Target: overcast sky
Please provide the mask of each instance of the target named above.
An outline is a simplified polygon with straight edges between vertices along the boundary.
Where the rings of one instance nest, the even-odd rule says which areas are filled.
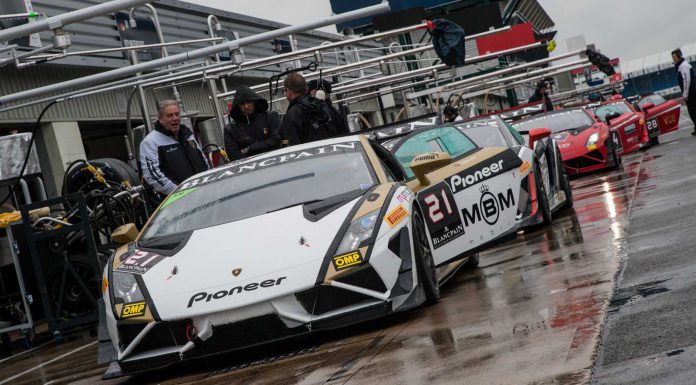
[[[610,58],[619,57],[623,62],[663,51],[670,51],[677,47],[696,42],[696,1],[692,0],[538,0],[555,22],[558,32],[557,39],[558,47],[555,53],[566,52],[566,38],[584,34],[587,44],[593,44]],[[289,24],[296,24],[331,15],[330,0],[295,0],[291,1],[271,0],[234,1],[226,0],[185,0],[194,3]],[[322,29],[335,33],[335,26]]]

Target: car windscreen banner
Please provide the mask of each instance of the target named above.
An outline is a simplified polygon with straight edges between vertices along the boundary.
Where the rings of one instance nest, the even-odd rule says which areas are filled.
[[[0,3],[0,15],[7,15],[26,14],[34,11],[32,5],[31,0],[2,0]],[[16,44],[21,47],[41,47],[41,43],[39,34],[30,34],[32,35],[19,37],[8,42],[8,44]],[[25,17],[20,18],[0,19],[0,30],[12,28],[33,21],[33,18]]]
[[[119,33],[119,36],[123,46],[127,47],[154,44],[160,44],[155,24],[149,17],[135,16],[136,27],[130,27],[129,22],[129,15],[125,12],[116,12],[114,16]],[[162,57],[160,48],[156,47],[148,49],[137,50],[138,57],[139,62],[151,61]],[[131,51],[124,51],[124,58],[130,60]]]

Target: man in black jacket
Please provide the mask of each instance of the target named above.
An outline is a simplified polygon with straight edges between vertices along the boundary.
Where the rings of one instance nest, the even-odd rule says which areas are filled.
[[[166,100],[159,103],[158,108],[158,120],[155,125],[155,129],[146,136],[140,145],[140,165],[145,182],[158,193],[165,196],[169,194],[182,182],[186,179],[209,168],[207,161],[194,137],[191,129],[180,123],[180,109],[176,100]]]
[[[537,86],[535,91],[529,99],[528,101],[529,103],[541,101],[544,103],[544,108],[545,112],[553,111],[553,105],[548,94],[549,90],[548,82],[542,80]]]
[[[308,88],[305,79],[298,72],[293,72],[284,80],[284,90],[287,99],[290,103],[282,122],[281,133],[283,144],[293,145],[315,141],[329,138],[330,124],[330,118],[322,108],[320,101],[308,95]]]
[[[332,88],[330,82],[324,79],[321,82],[316,79],[310,81],[307,83],[310,96],[322,101],[324,110],[330,115],[332,131],[328,134],[332,137],[351,134],[346,120],[342,114],[333,106],[330,96]]]
[[[268,111],[268,102],[246,86],[241,86],[236,91],[230,113],[230,123],[224,127],[225,148],[229,158],[234,161],[253,155],[273,150],[279,148],[280,142],[280,119],[277,113],[273,111]]]

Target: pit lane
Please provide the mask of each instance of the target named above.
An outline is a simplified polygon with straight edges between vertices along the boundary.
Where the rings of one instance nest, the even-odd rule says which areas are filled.
[[[420,384],[424,383],[463,384],[585,383],[589,380],[599,345],[599,337],[617,277],[628,252],[626,227],[636,191],[644,195],[651,186],[644,169],[646,161],[653,167],[669,167],[663,162],[677,162],[674,157],[655,157],[650,154],[672,144],[672,138],[686,138],[691,124],[687,121],[681,131],[661,137],[661,146],[624,157],[623,170],[593,174],[572,181],[576,208],[556,213],[552,227],[543,227],[519,235],[517,239],[482,254],[480,270],[460,271],[442,288],[442,300],[436,305],[407,312],[366,324],[266,346],[143,375],[112,380],[104,383],[156,383],[333,384]],[[49,343],[29,351],[0,361],[0,384],[57,383],[77,383],[92,384],[98,382],[106,367],[97,365],[96,333],[83,332],[69,335],[61,345]]]

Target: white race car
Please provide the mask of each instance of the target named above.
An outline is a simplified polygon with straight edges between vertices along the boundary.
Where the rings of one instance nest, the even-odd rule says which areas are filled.
[[[478,264],[477,251],[515,234],[520,182],[530,171],[510,148],[479,148],[454,127],[426,129],[405,145],[410,152],[396,155],[413,159],[405,169],[387,149],[363,136],[344,137],[285,148],[202,173],[186,180],[163,202],[139,235],[133,226],[126,225],[112,235],[119,242],[131,241],[116,251],[105,268],[102,285],[106,324],[116,356],[104,378],[109,378],[168,365],[186,359],[249,346],[322,329],[341,327],[439,300],[439,285],[465,263]]]

